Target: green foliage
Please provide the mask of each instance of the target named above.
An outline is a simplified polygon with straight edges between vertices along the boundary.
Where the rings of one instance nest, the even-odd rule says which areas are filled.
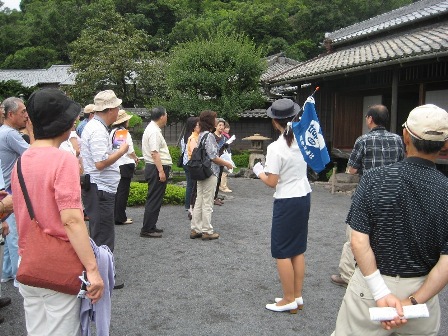
[[[55,50],[46,48],[41,46],[36,47],[26,47],[17,51],[12,55],[10,55],[6,58],[1,67],[5,69],[34,69],[47,68],[54,64],[58,64],[58,54]]]
[[[177,162],[181,154],[181,151],[179,147],[175,146],[168,146],[169,150],[173,163],[174,166],[176,162]]]
[[[134,127],[142,125],[142,118],[136,114],[132,113],[127,111],[128,114],[132,115],[131,119],[129,121],[129,128],[134,128]]]
[[[232,159],[236,166],[242,168],[247,168],[249,165],[249,155],[250,155],[249,151],[242,151],[238,154],[232,154]]]
[[[182,119],[206,109],[217,111],[219,115],[228,120],[235,120],[238,112],[259,106],[263,100],[259,88],[259,79],[265,65],[261,58],[261,52],[246,36],[234,33],[229,34],[219,32],[208,40],[197,39],[180,45],[173,49],[167,73],[167,82],[170,98],[162,103],[170,111],[174,119]]]
[[[36,87],[32,87],[28,88],[21,85],[22,84],[18,81],[13,80],[10,80],[6,81],[0,81],[0,102],[7,98],[12,96],[19,97],[23,96],[25,100],[30,96],[33,91],[37,89]]]
[[[146,183],[131,182],[130,192],[127,205],[129,206],[140,205],[145,205],[146,199],[148,188],[148,184]],[[163,204],[168,204],[177,205],[184,204],[185,192],[185,188],[177,185],[167,184],[167,186],[163,200]]]
[[[103,8],[96,18],[89,20],[85,29],[81,32],[81,36],[70,45],[70,54],[73,64],[73,71],[77,72],[76,83],[71,92],[76,100],[84,103],[90,101],[95,92],[102,90],[112,88],[123,101],[123,105],[128,106],[142,105],[144,100],[139,93],[139,85],[137,78],[141,68],[141,60],[149,57],[145,50],[145,46],[147,42],[147,35],[142,31],[138,30],[114,10],[113,4],[109,4]]]

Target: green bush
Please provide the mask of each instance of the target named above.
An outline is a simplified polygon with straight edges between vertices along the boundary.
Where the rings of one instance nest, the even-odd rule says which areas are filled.
[[[134,151],[137,157],[141,157],[143,156],[142,151],[139,147],[134,145]],[[139,170],[144,169],[145,165],[145,164],[144,160],[139,160],[139,161],[136,168],[137,169]]]
[[[173,163],[172,168],[173,171],[183,171],[183,168],[181,168],[177,167],[177,163],[180,156],[182,154],[180,148],[176,146],[168,146],[169,148],[169,150],[172,160]]]
[[[129,128],[133,128],[142,124],[142,118],[136,114],[130,112],[126,112],[131,115],[132,115],[131,119],[129,121]]]
[[[127,206],[144,205],[146,201],[146,199],[148,188],[148,183],[131,182],[130,193],[128,199]],[[168,184],[165,193],[163,200],[163,204],[179,205],[184,204],[185,192],[185,188],[177,185]]]
[[[237,167],[243,168],[247,168],[249,165],[249,155],[250,155],[249,151],[242,151],[238,154],[232,154],[232,157],[233,161]]]

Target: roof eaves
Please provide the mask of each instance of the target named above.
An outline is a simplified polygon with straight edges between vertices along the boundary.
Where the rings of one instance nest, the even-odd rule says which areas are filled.
[[[419,54],[418,56],[412,55],[406,56],[384,61],[366,63],[358,66],[336,69],[332,71],[328,71],[319,73],[315,73],[310,76],[305,75],[301,77],[296,77],[276,82],[270,82],[269,86],[275,86],[294,83],[298,82],[307,81],[318,79],[325,79],[329,77],[333,77],[339,75],[343,75],[365,70],[368,69],[373,69],[381,67],[390,66],[398,64],[403,64],[411,62],[418,60],[423,60],[432,58],[436,57],[439,58],[444,57],[448,57],[448,50],[441,53],[437,52],[433,52],[425,54]]]

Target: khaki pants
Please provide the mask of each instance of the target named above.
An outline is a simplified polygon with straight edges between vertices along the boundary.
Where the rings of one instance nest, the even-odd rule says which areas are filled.
[[[350,242],[351,238],[351,234],[352,230],[350,226],[347,223],[346,232],[346,241],[343,246],[339,264],[339,272],[342,279],[348,283],[353,274],[355,270],[355,259],[352,251]]]
[[[369,311],[369,307],[376,307],[376,303],[367,285],[359,268],[356,269],[349,283],[338,314],[335,330],[331,336],[378,336],[397,335],[436,336],[440,327],[440,309],[438,297],[437,295],[426,303],[429,311],[429,318],[411,319],[403,326],[397,329],[389,330],[382,329],[380,322],[370,320]],[[383,276],[386,284],[392,293],[400,299],[404,299],[419,289],[427,277],[406,278]]]
[[[217,185],[217,178],[215,175],[211,175],[210,177],[206,179],[201,181],[197,181],[197,196],[193,212],[191,224],[191,229],[199,233],[206,233],[210,234],[213,233],[213,227],[211,223],[211,218],[213,210],[214,196]]]

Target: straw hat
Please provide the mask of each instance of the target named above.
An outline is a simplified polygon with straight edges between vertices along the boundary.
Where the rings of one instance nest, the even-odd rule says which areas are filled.
[[[125,122],[126,121],[130,120],[132,117],[131,115],[127,114],[125,110],[119,110],[117,120],[112,124],[113,126],[121,124]]]

